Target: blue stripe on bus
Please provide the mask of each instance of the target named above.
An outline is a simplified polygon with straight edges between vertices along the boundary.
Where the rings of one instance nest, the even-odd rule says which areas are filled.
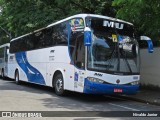
[[[15,54],[16,56],[16,60],[18,64],[25,73],[27,76],[29,82],[32,82],[45,85],[45,81],[43,76],[37,69],[30,65],[27,59],[26,54],[25,52],[19,52]]]
[[[83,92],[85,93],[92,94],[115,94],[113,95],[118,94],[136,94],[139,88],[139,85],[123,85],[105,84],[94,82],[92,82],[87,79],[86,78],[84,84],[84,88]],[[122,92],[120,93],[115,93],[114,91],[115,87],[117,89],[122,89]]]

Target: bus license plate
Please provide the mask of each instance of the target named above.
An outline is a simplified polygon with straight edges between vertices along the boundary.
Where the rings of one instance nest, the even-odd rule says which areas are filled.
[[[119,88],[114,88],[114,92],[117,93],[122,93],[122,89],[121,88],[117,89]]]

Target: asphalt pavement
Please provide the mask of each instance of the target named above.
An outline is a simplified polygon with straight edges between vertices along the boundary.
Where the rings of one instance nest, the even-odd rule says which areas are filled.
[[[139,91],[138,90],[137,94],[133,95],[124,95],[118,96],[125,99],[126,99],[135,101],[144,103],[149,104],[160,106],[160,90],[159,89],[155,90],[157,89],[152,89],[145,87],[141,87]]]
[[[119,96],[116,97],[112,96],[92,95],[88,95],[72,92],[70,92],[64,97],[57,96],[52,88],[36,85],[27,83],[23,83],[20,85],[16,85],[14,81],[12,80],[1,80],[0,78],[0,111],[105,111],[112,112],[112,113],[117,111],[122,112],[135,111],[133,112],[150,111],[160,111],[160,107],[158,105],[154,105],[143,103],[141,102],[128,99],[129,97],[127,99]],[[149,96],[153,95],[153,97],[158,95],[158,92],[157,95],[153,92],[152,93],[144,91],[142,94],[141,90],[137,95],[131,96],[135,98],[134,96],[144,98],[144,96]],[[123,120],[124,118],[119,117],[118,120]],[[80,118],[71,118],[76,120],[80,120]],[[95,119],[90,117],[89,117],[88,120]],[[126,116],[125,119],[127,119]]]

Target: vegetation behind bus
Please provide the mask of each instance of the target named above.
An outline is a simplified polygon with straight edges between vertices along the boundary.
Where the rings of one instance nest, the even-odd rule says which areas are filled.
[[[21,35],[25,34],[40,28],[44,27],[49,24],[66,17],[79,13],[89,13],[105,15],[106,16],[117,17],[133,23],[137,27],[138,33],[143,33],[143,35],[145,35],[150,36],[155,42],[154,46],[155,45],[159,45],[160,29],[160,22],[159,24],[160,19],[159,14],[160,16],[160,4],[159,0],[154,0],[154,2],[151,0],[137,0],[135,3],[135,0],[99,0],[95,1],[87,0],[89,1],[83,0],[47,0],[13,0],[0,0],[1,13],[0,18],[0,26],[10,33],[12,33],[12,37],[14,38]],[[0,31],[0,44],[6,43],[9,42],[9,38],[6,34],[1,28]]]

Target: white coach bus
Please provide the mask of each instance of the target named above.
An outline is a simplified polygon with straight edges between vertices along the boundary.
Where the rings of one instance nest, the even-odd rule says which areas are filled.
[[[3,78],[8,77],[8,60],[9,48],[10,44],[8,43],[1,45],[0,48],[0,71],[2,79],[5,79]]]
[[[10,53],[12,53],[9,58],[9,77],[15,79],[16,83],[19,83],[19,81],[23,81],[42,85],[47,86],[54,87],[57,95],[63,95],[66,90],[79,92],[83,93],[94,94],[135,94],[139,87],[140,73],[139,50],[139,46],[134,32],[134,28],[132,24],[121,20],[104,16],[99,15],[85,14],[78,14],[59,21],[39,30],[33,32],[19,37],[11,40],[10,45]],[[142,35],[141,40],[147,40],[149,46],[148,50],[153,53],[153,48],[151,40],[147,37],[143,36]]]

